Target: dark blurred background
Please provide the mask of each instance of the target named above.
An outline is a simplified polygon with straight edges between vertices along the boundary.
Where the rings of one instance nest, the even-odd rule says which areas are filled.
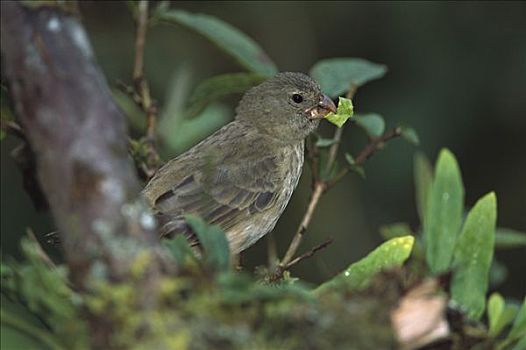
[[[354,100],[356,111],[382,113],[388,125],[409,124],[417,130],[421,140],[419,148],[434,162],[440,148],[449,147],[457,157],[462,170],[468,207],[485,193],[495,189],[498,197],[498,225],[526,231],[526,2],[192,2],[178,2],[171,7],[214,15],[245,32],[261,45],[282,71],[307,71],[319,59],[333,57],[360,57],[389,66],[386,77],[360,88]],[[414,199],[412,164],[415,147],[397,139],[366,163],[366,180],[351,174],[323,197],[300,250],[305,250],[332,236],[336,243],[294,268],[292,274],[314,283],[324,280],[365,254],[382,241],[377,229],[382,225],[400,221],[407,222],[416,230],[419,226]],[[178,26],[156,25],[148,33],[146,51],[146,74],[155,97],[163,107],[170,97],[170,86],[177,85],[189,90],[203,79],[217,74],[244,71],[241,67],[202,37]],[[134,25],[126,2],[80,2],[82,17],[99,63],[111,84],[117,79],[130,82],[133,60]],[[18,240],[29,225],[39,236],[54,229],[49,214],[35,212],[27,195],[21,188],[21,176],[9,154],[18,141],[9,136],[1,144],[1,213],[2,255],[17,255]],[[306,207],[310,190],[310,173],[306,167],[298,189],[274,232],[282,256]],[[522,298],[526,290],[526,250],[499,251],[496,258],[508,268],[508,280],[497,288],[507,296]],[[262,240],[243,255],[248,267],[266,263],[266,239]],[[357,153],[366,140],[359,130],[346,129],[342,150]],[[232,117],[237,97],[225,101]],[[331,127],[325,124],[320,133],[331,135]],[[164,155],[175,156],[174,149],[164,149]]]

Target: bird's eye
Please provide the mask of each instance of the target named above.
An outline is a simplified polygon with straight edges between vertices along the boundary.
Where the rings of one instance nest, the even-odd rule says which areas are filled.
[[[295,103],[299,103],[303,102],[303,98],[302,95],[298,94],[294,94],[292,95],[292,99]]]

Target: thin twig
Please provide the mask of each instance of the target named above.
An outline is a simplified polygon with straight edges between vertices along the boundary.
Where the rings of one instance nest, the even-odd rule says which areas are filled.
[[[281,267],[287,266],[293,258],[303,238],[305,232],[311,221],[319,200],[325,189],[326,184],[322,181],[315,182],[314,190],[311,196],[310,202],[301,222],[285,255],[280,264]]]
[[[369,158],[379,149],[383,146],[384,143],[390,140],[400,136],[402,131],[400,127],[396,127],[386,132],[380,137],[371,139],[371,141],[366,145],[355,159],[356,165],[361,165]],[[326,190],[328,190],[334,186],[337,183],[349,172],[350,168],[346,167],[337,174],[327,183]]]
[[[276,268],[277,260],[278,260],[276,242],[272,231],[267,236],[267,244],[268,262],[268,266],[270,271],[274,270]]]
[[[146,165],[148,177],[152,176],[158,167],[160,158],[156,150],[155,145],[156,124],[158,112],[155,101],[151,98],[149,85],[144,76],[144,55],[148,17],[148,0],[141,0],[138,5],[138,12],[136,21],[137,25],[135,48],[135,56],[133,74],[133,79],[135,90],[140,99],[140,105],[146,114],[147,124],[145,140],[144,139],[147,153]]]
[[[329,245],[333,242],[333,238],[329,238],[329,239],[322,243],[310,249],[310,250],[295,258],[291,261],[285,266],[284,265],[284,269],[288,269],[293,266],[305,259],[306,259],[312,256],[318,251],[323,249]]]

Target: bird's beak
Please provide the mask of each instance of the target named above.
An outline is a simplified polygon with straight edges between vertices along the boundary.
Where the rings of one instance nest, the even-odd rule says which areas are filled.
[[[323,119],[330,112],[336,113],[337,111],[336,105],[334,103],[327,95],[322,94],[320,101],[317,105],[306,110],[307,117],[311,120],[319,119]]]

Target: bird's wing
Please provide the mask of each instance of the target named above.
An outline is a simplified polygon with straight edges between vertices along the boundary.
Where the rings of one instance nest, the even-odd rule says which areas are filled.
[[[179,230],[185,231],[182,216],[188,214],[198,215],[209,223],[221,226],[224,230],[228,230],[255,213],[264,211],[271,207],[276,200],[285,175],[280,164],[283,160],[283,156],[278,152],[254,152],[255,147],[260,150],[265,147],[264,143],[253,140],[249,148],[238,144],[232,144],[227,140],[221,144],[221,152],[213,142],[209,148],[205,145],[190,153],[186,156],[168,163],[159,178],[164,180],[164,184],[154,186],[156,179],[154,178],[144,191],[150,193],[149,198],[164,224],[161,230],[161,235],[170,235]],[[168,173],[174,174],[169,181],[165,180],[169,177]],[[147,190],[150,186],[155,187],[155,191]]]

